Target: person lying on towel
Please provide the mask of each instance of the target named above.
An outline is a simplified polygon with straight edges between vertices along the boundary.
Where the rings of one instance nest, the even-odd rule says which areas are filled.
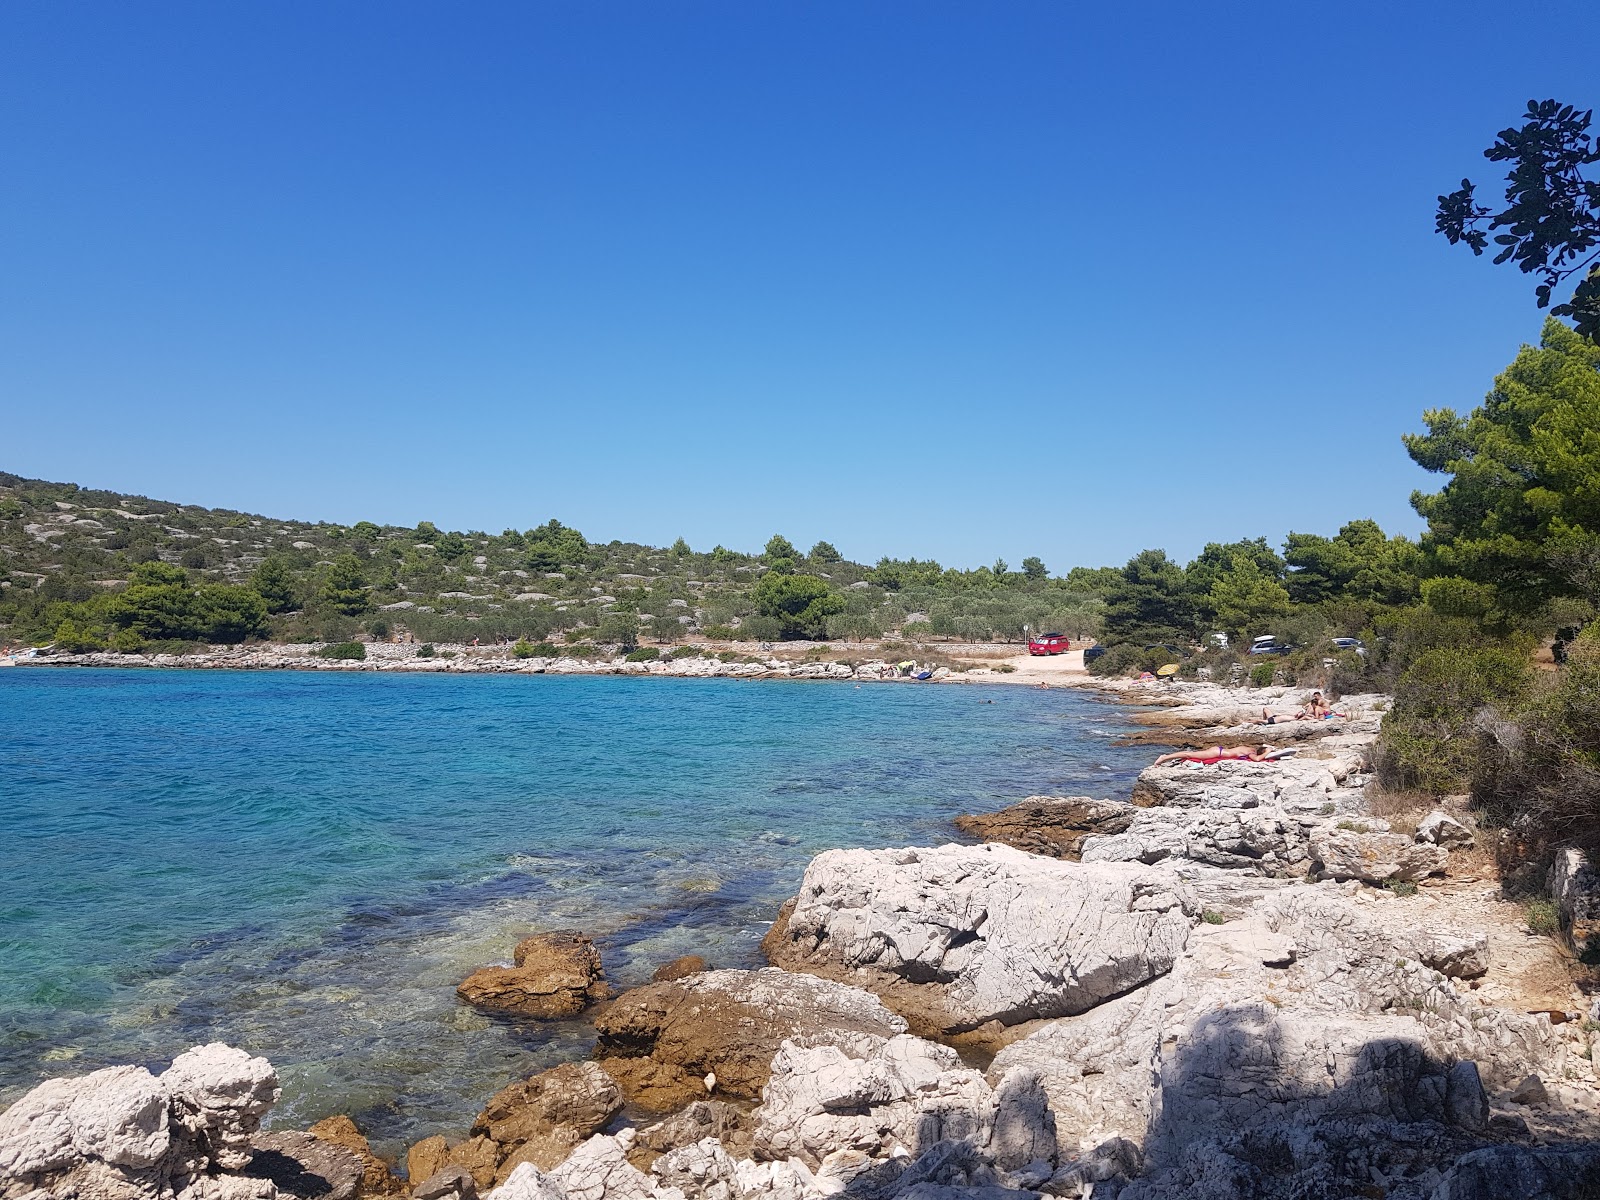
[[[1237,747],[1225,748],[1219,745],[1204,749],[1173,752],[1161,755],[1154,762],[1153,766],[1162,766],[1169,762],[1184,761],[1206,764],[1213,764],[1223,761],[1240,761],[1259,762],[1272,760],[1276,755],[1267,744],[1262,744],[1256,747]]]

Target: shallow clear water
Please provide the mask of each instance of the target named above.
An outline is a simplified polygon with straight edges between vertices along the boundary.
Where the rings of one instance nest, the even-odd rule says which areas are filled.
[[[11,669],[0,676],[0,1103],[42,1078],[130,1060],[158,1066],[195,1041],[222,1039],[270,1057],[285,1080],[279,1126],[349,1111],[387,1149],[434,1131],[462,1131],[488,1094],[514,1077],[587,1052],[593,1035],[581,1021],[540,1024],[486,1018],[455,1003],[453,987],[473,967],[508,958],[514,941],[534,930],[575,927],[597,936],[611,981],[627,987],[679,953],[701,953],[717,966],[757,965],[757,941],[813,854],[832,846],[942,843],[957,838],[949,818],[1042,792],[1123,796],[1149,752],[1110,746],[1120,713],[1076,692],[1022,688],[579,677]]]

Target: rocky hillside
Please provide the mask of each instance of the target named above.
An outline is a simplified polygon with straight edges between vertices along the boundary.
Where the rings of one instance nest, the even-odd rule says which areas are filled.
[[[1083,633],[1097,620],[1098,598],[1077,585],[1019,571],[945,571],[932,563],[881,563],[876,567],[845,561],[824,541],[805,553],[776,536],[760,556],[727,550],[696,551],[681,541],[666,549],[616,541],[598,545],[555,519],[529,531],[449,531],[424,522],[414,528],[287,520],[226,509],[211,509],[0,474],[0,636],[39,644],[53,639],[63,619],[106,637],[116,630],[98,599],[121,589],[141,564],[159,563],[185,570],[189,584],[254,588],[265,599],[266,617],[248,632],[282,641],[332,641],[406,634],[418,641],[670,641],[689,635],[767,640],[790,636],[871,639],[913,622],[924,633],[983,639],[1019,637],[1024,625],[1060,624]],[[754,585],[772,571],[818,580],[816,594],[777,597],[763,609]],[[236,637],[207,637],[203,621],[192,630],[146,632],[143,641],[240,640]]]

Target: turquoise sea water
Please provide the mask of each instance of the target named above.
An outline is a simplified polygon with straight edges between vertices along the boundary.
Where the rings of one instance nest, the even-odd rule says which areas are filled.
[[[285,1079],[279,1126],[349,1111],[387,1149],[431,1132],[462,1130],[490,1092],[524,1073],[587,1053],[592,1035],[583,1022],[527,1023],[486,1018],[455,1003],[453,986],[475,966],[506,960],[516,939],[538,929],[580,928],[596,936],[614,984],[639,984],[658,963],[691,951],[719,966],[758,965],[757,941],[813,854],[833,846],[933,844],[958,839],[949,818],[1042,792],[1124,795],[1149,752],[1109,745],[1123,725],[1118,711],[1075,692],[1021,688],[578,677],[57,670],[15,668],[0,675],[0,1103],[41,1079],[123,1061],[160,1065],[194,1042],[221,1039],[270,1057]]]

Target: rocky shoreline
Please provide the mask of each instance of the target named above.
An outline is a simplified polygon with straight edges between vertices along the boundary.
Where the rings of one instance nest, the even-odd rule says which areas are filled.
[[[586,1010],[597,1032],[594,1056],[509,1084],[455,1138],[431,1137],[411,1146],[402,1171],[375,1158],[349,1119],[334,1117],[303,1133],[259,1130],[278,1091],[269,1063],[219,1044],[191,1050],[160,1075],[129,1066],[44,1083],[0,1115],[0,1200],[333,1200],[406,1195],[432,1200],[805,1200],[842,1194],[869,1200],[1028,1200],[1040,1196],[1462,1200],[1600,1196],[1600,1079],[1591,1060],[1598,1026],[1569,981],[1549,983],[1555,945],[1531,934],[1485,873],[1469,822],[1443,810],[1413,822],[1370,812],[1367,770],[1384,698],[1345,697],[1340,721],[1260,726],[1263,693],[1188,683],[1142,691],[1111,684],[1120,695],[1160,700],[1140,722],[1175,743],[1292,740],[1299,753],[1278,762],[1149,768],[1128,800],[1038,796],[958,823],[979,845],[831,850],[815,858],[762,944],[771,967],[714,971],[693,960],[664,965],[654,982],[610,999],[597,953],[583,936],[553,932],[519,945],[514,966],[487,967],[462,984],[462,1002],[559,1016]],[[1587,886],[1569,869],[1561,887]]]
[[[437,646],[433,656],[419,656],[415,645],[378,643],[364,645],[366,658],[358,660],[319,657],[322,644],[262,644],[217,648],[183,654],[126,654],[104,651],[75,654],[54,652],[13,658],[11,665],[33,667],[157,668],[195,670],[301,670],[345,672],[488,674],[615,675],[685,678],[794,679],[919,682],[944,681],[964,678],[946,666],[929,666],[929,680],[915,680],[917,672],[879,658],[855,663],[840,661],[797,661],[769,653],[731,654],[725,659],[710,651],[698,656],[630,661],[620,651],[605,658],[550,657],[516,658],[509,647]],[[1003,681],[1006,675],[980,667],[970,674],[987,682]]]

